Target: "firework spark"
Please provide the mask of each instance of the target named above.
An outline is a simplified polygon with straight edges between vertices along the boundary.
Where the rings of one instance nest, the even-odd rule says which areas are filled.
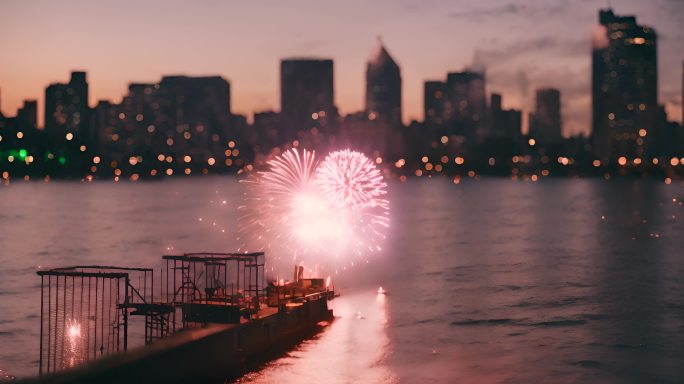
[[[352,215],[352,224],[357,246],[356,252],[359,256],[366,247],[371,252],[382,250],[380,243],[385,239],[384,232],[389,223],[389,201],[385,199],[387,185],[381,173],[369,158],[360,152],[352,151],[348,149],[330,153],[324,160],[318,168],[314,182],[328,202]]]
[[[244,246],[251,249],[268,250],[275,259],[291,262],[302,262],[311,267],[323,269],[354,264],[354,260],[366,253],[379,251],[389,222],[389,202],[385,199],[386,185],[380,172],[363,153],[347,150],[332,152],[319,164],[313,151],[291,149],[268,162],[269,169],[246,181],[245,205],[240,209],[244,212],[240,219],[240,236]],[[289,268],[289,264],[280,266]]]

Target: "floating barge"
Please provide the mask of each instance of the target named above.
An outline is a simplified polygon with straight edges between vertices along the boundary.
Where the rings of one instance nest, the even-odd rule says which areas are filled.
[[[327,302],[335,296],[323,279],[303,277],[303,267],[296,266],[293,282],[267,282],[264,275],[265,255],[260,253],[197,253],[162,256],[161,279],[155,282],[154,269],[90,265],[37,271],[41,279],[41,319],[39,377],[33,381],[44,383],[109,383],[136,382],[193,383],[212,382],[221,383],[238,377],[250,369],[313,335],[334,319]],[[129,340],[138,342],[136,347]]]

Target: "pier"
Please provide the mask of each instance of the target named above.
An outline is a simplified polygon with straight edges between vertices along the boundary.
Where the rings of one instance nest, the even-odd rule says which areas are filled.
[[[191,253],[180,255],[164,255],[162,259],[161,278],[156,281],[154,269],[107,266],[77,266],[38,271],[41,281],[41,323],[39,376],[36,381],[45,383],[136,382],[220,382],[237,377],[249,367],[319,331],[334,318],[326,302],[335,295],[328,288],[324,279],[303,279],[303,268],[295,267],[294,281],[285,283],[267,282],[264,273],[265,253]]]

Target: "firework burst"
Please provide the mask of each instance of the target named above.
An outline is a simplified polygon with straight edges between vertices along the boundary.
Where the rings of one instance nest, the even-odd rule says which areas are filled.
[[[385,238],[384,232],[389,223],[389,201],[385,199],[387,185],[381,173],[369,158],[360,152],[352,151],[347,149],[330,153],[318,167],[314,181],[317,187],[323,195],[326,201],[338,208],[347,211],[352,217],[351,225],[356,245],[355,253],[360,256],[366,249],[371,252],[382,250],[380,244]]]
[[[246,248],[270,251],[272,259],[288,262],[301,262],[310,267],[324,269],[353,265],[355,260],[367,253],[379,251],[389,222],[389,202],[385,199],[386,185],[380,172],[363,153],[347,150],[332,152],[319,164],[313,151],[291,149],[268,162],[269,170],[260,172],[246,181],[245,205],[240,209],[243,213],[240,218],[240,239]],[[274,263],[282,268],[292,266],[279,263]]]

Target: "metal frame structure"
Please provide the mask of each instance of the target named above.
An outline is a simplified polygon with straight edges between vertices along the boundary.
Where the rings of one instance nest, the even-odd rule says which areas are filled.
[[[51,373],[75,366],[89,360],[128,349],[129,315],[145,316],[145,344],[166,336],[180,328],[213,322],[238,323],[242,317],[251,318],[266,303],[265,256],[264,252],[248,253],[215,253],[206,252],[162,256],[161,280],[156,281],[159,289],[155,295],[154,269],[93,265],[84,265],[36,271],[41,278],[41,310],[39,374]],[[177,322],[177,308],[182,310],[181,322]]]
[[[199,253],[187,253],[180,255],[167,255],[161,256],[165,266],[162,270],[162,288],[165,292],[165,302],[177,307],[187,310],[194,304],[211,304],[257,310],[260,302],[265,298],[266,283],[265,278],[265,256],[264,252],[244,253],[223,253],[201,252]],[[176,314],[174,310],[172,322],[174,332],[177,325]],[[187,327],[189,322],[184,315],[182,322],[182,328]]]
[[[87,265],[36,271],[41,278],[41,316],[39,374],[54,372],[77,365],[85,361],[128,349],[128,318],[130,305],[141,304],[154,298],[154,283],[153,270],[148,268],[132,268],[108,266]],[[131,281],[131,275],[139,279],[137,288]]]

